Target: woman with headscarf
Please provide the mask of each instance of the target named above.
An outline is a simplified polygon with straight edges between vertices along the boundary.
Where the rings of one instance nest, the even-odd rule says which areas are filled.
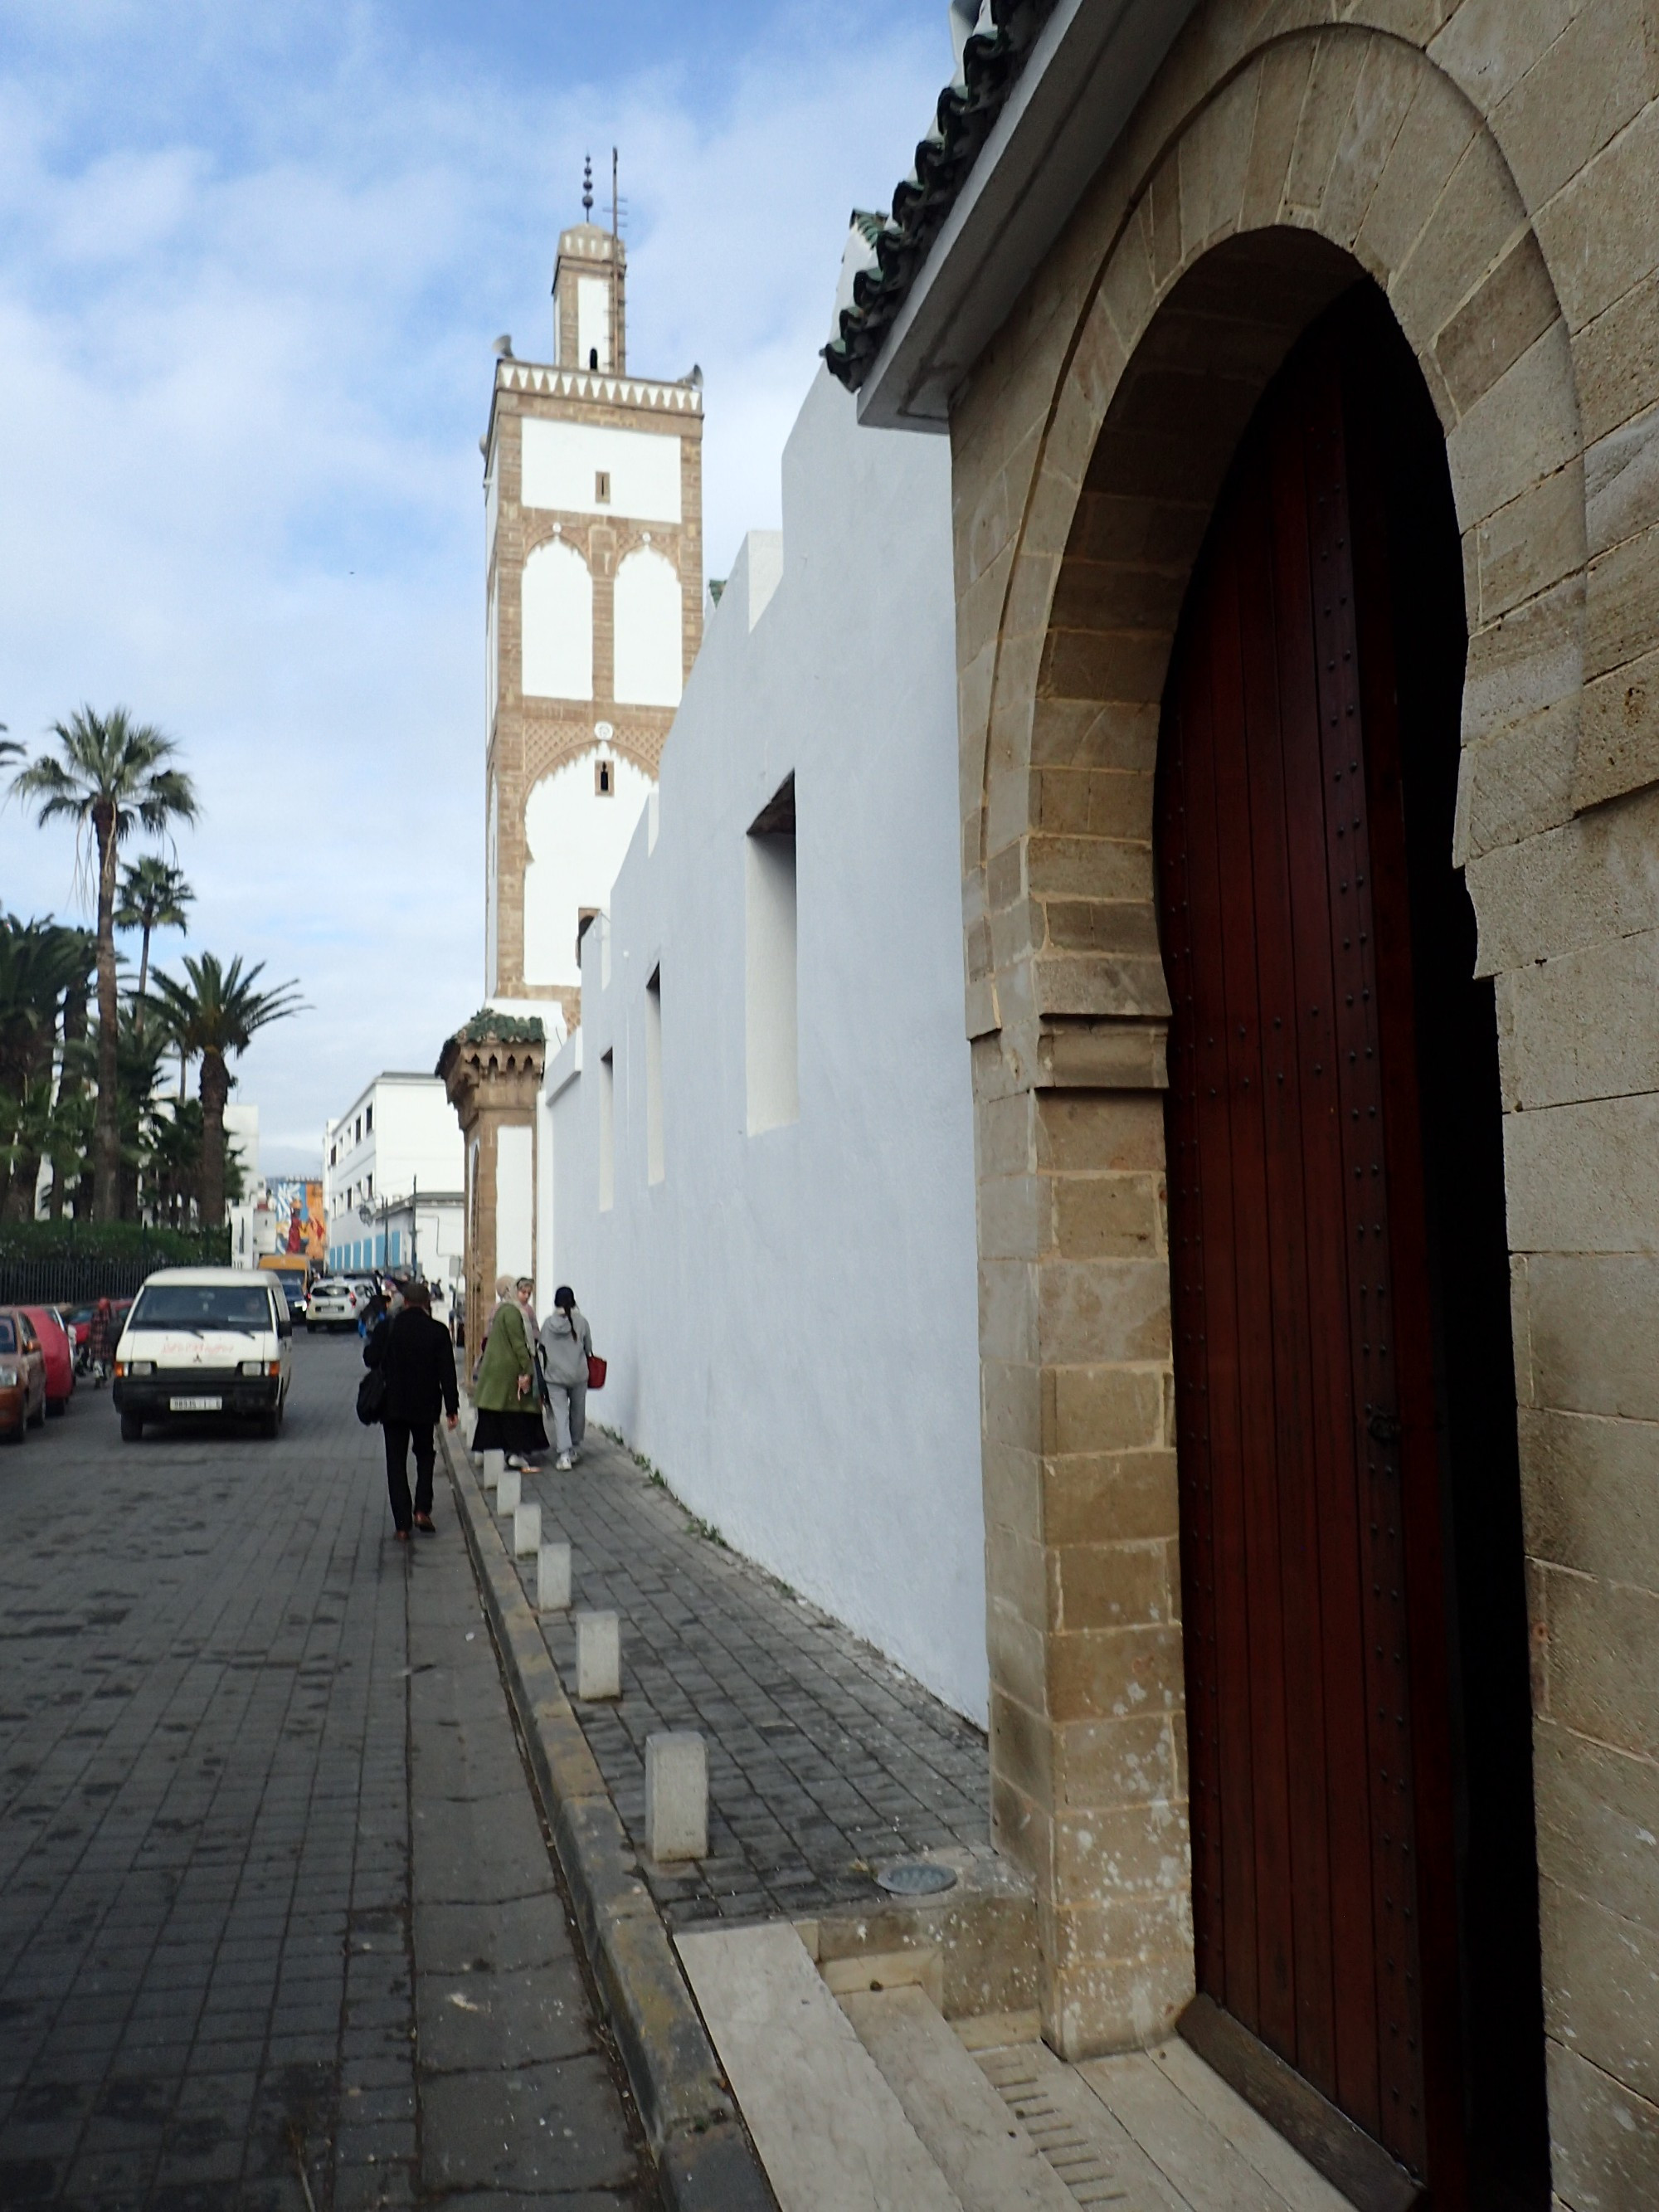
[[[546,1451],[547,1439],[537,1403],[534,1364],[522,1304],[515,1296],[514,1278],[502,1274],[495,1283],[497,1302],[479,1364],[472,1396],[477,1416],[472,1443],[473,1450],[502,1449],[508,1465],[523,1468],[530,1455]]]

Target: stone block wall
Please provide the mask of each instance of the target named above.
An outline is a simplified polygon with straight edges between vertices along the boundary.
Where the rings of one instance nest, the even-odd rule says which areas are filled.
[[[1193,1986],[1161,1117],[1165,998],[1152,900],[1151,789],[1163,682],[1187,580],[1238,431],[1289,344],[1335,291],[1364,272],[1382,288],[1419,361],[1444,430],[1462,535],[1469,640],[1456,840],[1498,1000],[1534,1687],[1536,1774],[1555,2185],[1562,2203],[1609,2208],[1659,2203],[1659,9],[1622,0],[1206,0],[952,408],[968,1014],[976,1091],[994,1804],[998,1838],[1038,1879],[1048,2033],[1067,2052],[1131,2045],[1166,2032]]]

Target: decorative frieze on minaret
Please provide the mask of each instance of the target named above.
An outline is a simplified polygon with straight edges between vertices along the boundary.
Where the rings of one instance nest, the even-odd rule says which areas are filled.
[[[561,234],[554,278],[554,360],[543,365],[520,360],[500,341],[486,449],[486,997],[497,1006],[532,1001],[574,1027],[580,1010],[577,940],[585,917],[604,906],[657,771],[660,751],[700,641],[702,614],[701,374],[661,383],[627,374],[625,252],[617,219],[614,161],[611,227],[593,224],[591,163],[584,180],[583,222]]]

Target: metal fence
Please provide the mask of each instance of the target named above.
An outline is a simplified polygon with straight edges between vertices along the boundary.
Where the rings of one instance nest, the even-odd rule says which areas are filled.
[[[165,1251],[152,1249],[143,1241],[136,1253],[120,1255],[69,1250],[41,1256],[23,1256],[0,1251],[0,1304],[81,1305],[104,1297],[115,1298],[132,1297],[149,1273],[163,1265],[226,1265],[225,1235],[204,1237],[202,1254],[193,1261],[179,1253],[173,1239]]]

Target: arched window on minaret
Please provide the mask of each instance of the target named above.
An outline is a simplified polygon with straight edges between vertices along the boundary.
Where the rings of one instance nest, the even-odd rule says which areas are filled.
[[[619,703],[673,707],[679,703],[683,685],[683,605],[680,582],[672,562],[647,545],[632,552],[621,562],[616,576],[614,611],[615,696]]]
[[[574,548],[556,538],[536,548],[526,560],[521,588],[521,690],[524,696],[580,700],[592,698],[592,581],[587,565]]]
[[[650,778],[625,756],[605,757],[611,773],[611,792],[598,793],[593,755],[585,752],[539,779],[528,796],[524,818],[526,866],[524,883],[523,981],[531,988],[576,987],[581,981],[576,949],[582,910],[605,908],[652,786]]]

